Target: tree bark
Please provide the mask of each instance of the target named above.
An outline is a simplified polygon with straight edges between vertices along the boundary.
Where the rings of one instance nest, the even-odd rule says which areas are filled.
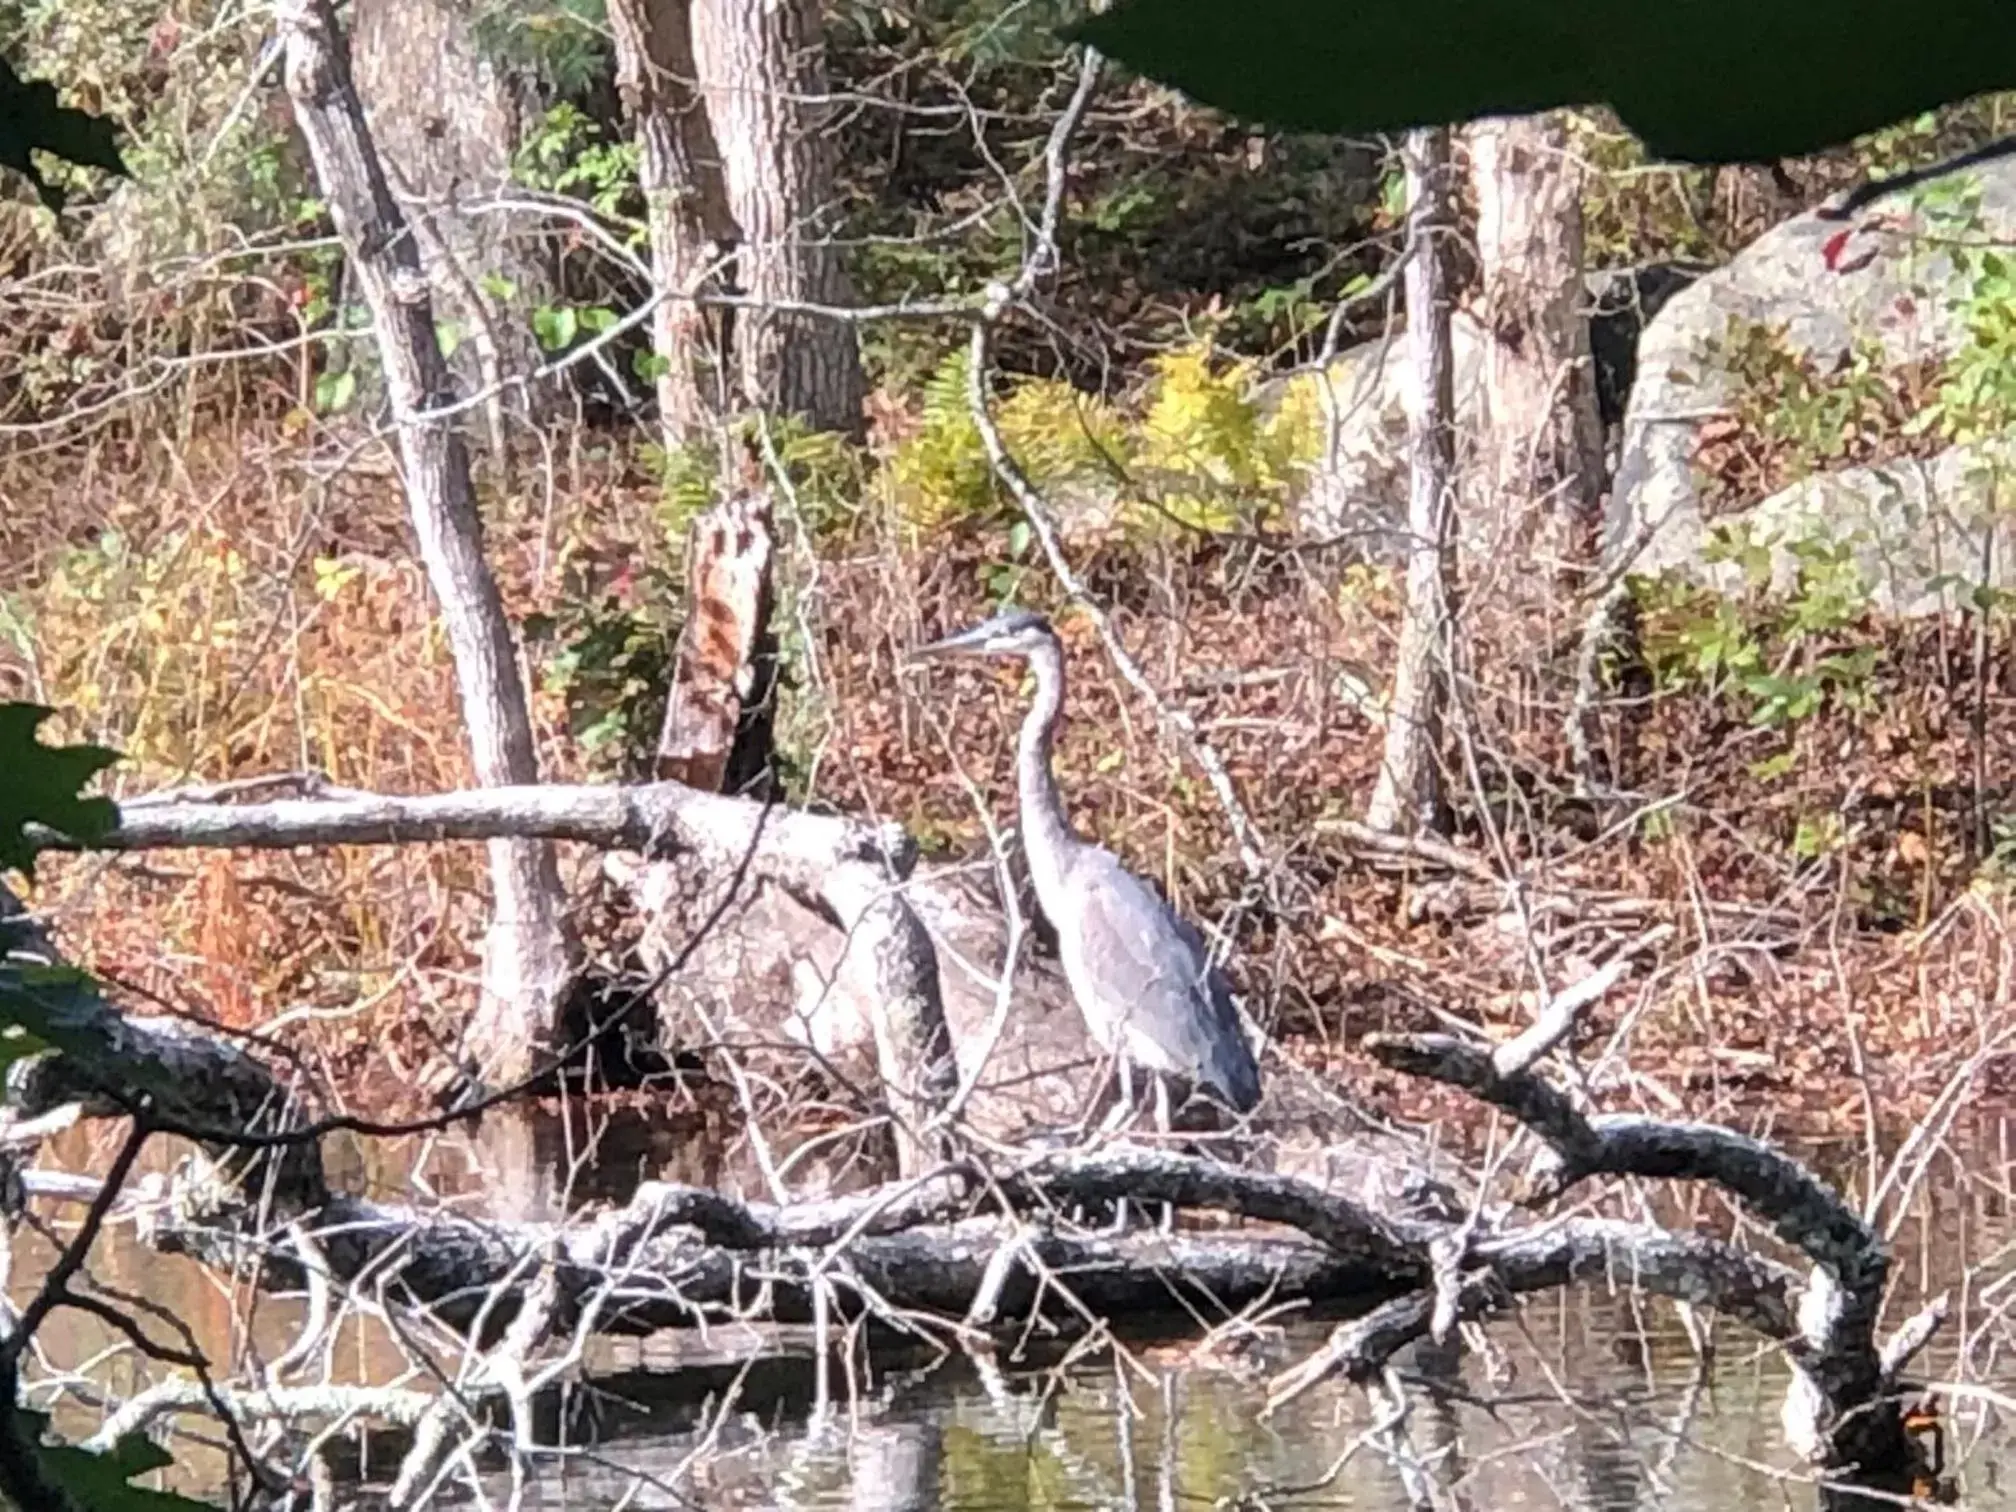
[[[746,777],[750,760],[732,761],[739,744],[768,746],[754,712],[766,706],[774,690],[775,655],[760,656],[771,613],[772,538],[769,493],[760,484],[739,490],[695,519],[686,551],[686,615],[678,640],[653,775],[710,792],[723,791],[733,778]],[[751,753],[760,771],[768,766],[768,748]]]
[[[718,288],[717,265],[736,236],[714,134],[696,90],[691,0],[612,0],[608,8],[621,94],[638,143],[640,184],[646,199],[653,279],[663,297],[653,316],[653,347],[659,363],[656,383],[661,429],[668,449],[692,442],[726,407],[725,330],[693,296]]]
[[[524,134],[530,93],[524,84],[485,56],[475,35],[479,0],[355,0],[353,20],[354,81],[374,139],[409,214],[426,222],[420,251],[439,311],[453,318],[465,338],[452,361],[462,382],[498,390],[486,408],[493,417],[531,413],[533,396],[525,386],[499,387],[507,379],[521,379],[539,365],[541,355],[526,316],[552,287],[552,271],[529,238],[514,237],[509,216],[473,212],[471,204],[506,187],[512,179],[513,158]],[[491,449],[507,445],[500,418],[492,418]],[[512,286],[508,297],[492,282],[504,278]]]
[[[1876,1331],[1891,1265],[1883,1237],[1833,1188],[1776,1146],[1719,1126],[1619,1114],[1587,1114],[1570,1097],[1515,1058],[1445,1034],[1373,1034],[1363,1044],[1376,1060],[1392,1069],[1461,1088],[1533,1130],[1545,1144],[1525,1173],[1523,1203],[1544,1205],[1596,1175],[1706,1182],[1721,1188],[1813,1264],[1803,1292],[1792,1298],[1792,1331],[1781,1334],[1793,1371],[1783,1416],[1788,1440],[1817,1465],[1883,1475],[1912,1462],[1897,1389],[1897,1377],[1943,1319],[1947,1302],[1941,1297],[1884,1342]],[[1416,1297],[1386,1306],[1359,1323],[1356,1360],[1361,1372],[1427,1327],[1427,1303]],[[1381,1334],[1377,1349],[1364,1347],[1373,1332]]]
[[[694,0],[694,45],[702,89],[720,150],[729,203],[739,232],[738,276],[751,305],[738,321],[736,344],[744,401],[764,411],[799,416],[815,427],[858,434],[862,431],[863,378],[853,326],[778,305],[846,305],[852,293],[833,241],[833,158],[827,126],[827,89],[817,0]]]
[[[782,809],[662,782],[634,788],[542,784],[412,796],[346,791],[332,797],[237,804],[192,800],[136,801],[121,805],[116,827],[84,843],[30,825],[27,832],[39,849],[132,851],[153,848],[287,849],[317,845],[377,845],[479,840],[564,840],[658,856],[689,852],[715,868],[747,867],[798,891],[818,892],[828,872],[855,861],[886,868],[895,881],[909,874],[917,847],[899,825]]]
[[[1476,470],[1497,540],[1541,547],[1558,561],[1590,545],[1603,487],[1603,444],[1585,310],[1581,184],[1561,116],[1552,114],[1482,120],[1469,130],[1471,176],[1478,213],[1477,244],[1483,285],[1482,324],[1487,336],[1483,365],[1483,425]]]
[[[1448,236],[1450,225],[1450,132],[1440,127],[1410,131],[1402,150],[1409,191],[1409,240],[1416,250],[1405,271],[1410,494],[1405,616],[1401,627],[1381,770],[1365,819],[1371,829],[1385,831],[1442,831],[1445,827],[1439,764],[1442,721],[1450,662],[1450,605],[1454,550],[1453,364]]]
[[[456,391],[437,341],[432,303],[413,240],[390,192],[350,77],[346,49],[329,0],[285,0],[280,9],[287,87],[336,226],[372,316],[386,376],[414,528],[448,633],[478,781],[487,786],[537,783],[538,770],[525,689],[504,605],[486,560],[467,448],[453,420],[427,417],[452,402]],[[497,839],[490,848],[494,914],[485,949],[482,998],[468,1040],[485,1075],[515,1081],[552,1039],[574,964],[556,861],[550,844]]]

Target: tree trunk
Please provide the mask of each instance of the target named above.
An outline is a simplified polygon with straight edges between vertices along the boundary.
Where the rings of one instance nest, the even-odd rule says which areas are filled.
[[[1477,471],[1496,539],[1540,547],[1558,560],[1580,553],[1594,530],[1602,491],[1603,449],[1586,320],[1580,173],[1569,154],[1565,125],[1558,113],[1481,121],[1469,131],[1471,175],[1478,211],[1477,247],[1483,282],[1482,324],[1489,340],[1484,353],[1484,413]]]
[[[1381,831],[1441,831],[1445,826],[1439,767],[1440,736],[1450,657],[1450,596],[1454,550],[1453,366],[1447,236],[1450,228],[1450,138],[1444,127],[1410,131],[1402,150],[1409,191],[1409,238],[1416,250],[1405,271],[1410,486],[1407,594],[1385,736],[1384,760],[1366,818],[1368,826]]]
[[[538,780],[536,755],[514,641],[497,587],[487,565],[466,447],[455,422],[424,415],[452,403],[455,388],[438,345],[431,299],[413,240],[391,196],[350,78],[346,53],[330,0],[284,0],[279,11],[288,91],[340,237],[372,316],[387,382],[413,522],[454,657],[477,780],[487,786],[531,784]],[[469,1038],[484,1073],[503,1082],[517,1080],[551,1039],[572,970],[572,952],[562,924],[563,900],[553,848],[537,841],[496,840],[490,846],[494,915],[485,950],[483,995]]]
[[[720,152],[730,207],[740,233],[738,283],[755,304],[737,322],[736,344],[744,401],[767,412],[797,415],[818,428],[861,433],[863,380],[853,327],[775,304],[846,305],[851,293],[833,238],[833,170],[828,131],[827,89],[817,0],[695,0],[694,46],[701,84]]]
[[[619,88],[638,143],[640,183],[646,198],[653,279],[666,296],[654,313],[653,334],[661,428],[668,449],[688,443],[725,409],[724,325],[691,298],[717,286],[716,265],[736,238],[717,146],[696,90],[691,0],[611,0],[608,11],[616,55]]]
[[[523,83],[485,57],[475,34],[479,0],[355,0],[353,20],[355,86],[390,182],[421,234],[419,250],[439,311],[453,321],[462,338],[452,360],[461,382],[495,394],[486,407],[493,453],[504,447],[503,415],[532,413],[532,393],[521,384],[501,385],[530,373],[542,360],[527,314],[552,289],[552,271],[531,239],[511,235],[512,217],[499,213],[476,213],[470,205],[509,186],[531,96]]]

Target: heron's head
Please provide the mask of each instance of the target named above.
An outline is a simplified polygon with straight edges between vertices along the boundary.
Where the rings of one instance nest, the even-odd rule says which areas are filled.
[[[919,656],[1027,656],[1044,647],[1056,645],[1055,634],[1047,619],[1039,613],[1013,608],[968,629],[918,648],[915,654]]]

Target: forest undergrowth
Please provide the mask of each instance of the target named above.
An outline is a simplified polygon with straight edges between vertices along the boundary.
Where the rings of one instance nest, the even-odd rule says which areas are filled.
[[[1973,615],[1884,626],[1835,589],[1838,563],[1814,562],[1793,602],[1712,599],[1669,583],[1638,584],[1635,651],[1606,663],[1598,721],[1609,794],[1578,791],[1562,729],[1574,696],[1576,614],[1482,590],[1465,596],[1465,676],[1448,783],[1457,840],[1485,871],[1523,878],[1515,894],[1436,869],[1371,867],[1347,833],[1373,784],[1398,588],[1390,569],[1258,531],[1081,541],[1075,562],[1151,678],[1219,753],[1277,865],[1265,888],[1249,889],[1224,815],[1198,769],[1156,726],[1008,518],[920,533],[894,510],[864,503],[842,526],[784,514],[778,769],[791,799],[900,819],[933,856],[975,854],[986,844],[967,781],[1007,820],[1023,690],[1009,671],[918,677],[906,650],[1011,596],[1058,613],[1073,683],[1058,772],[1075,820],[1231,937],[1232,972],[1280,1054],[1390,1106],[1469,1117],[1379,1072],[1352,1048],[1362,1033],[1468,1021],[1508,1033],[1533,1013],[1532,962],[1559,988],[1633,940],[1647,963],[1593,1020],[1584,1053],[1631,1101],[1817,1131],[1922,1109],[1970,1062],[1977,1097],[2003,1091],[2016,874],[2016,799],[1995,776],[2016,764],[2006,627]],[[368,463],[324,478],[303,441],[270,418],[223,412],[175,435],[101,436],[87,451],[20,457],[6,469],[5,692],[61,708],[65,734],[124,750],[117,792],[311,771],[342,787],[424,793],[469,782],[449,654],[409,548],[397,477]],[[486,893],[479,846],[63,859],[37,879],[76,958],[146,1002],[276,1038],[352,1107],[410,1111],[444,1073],[474,990]],[[576,429],[520,473],[535,482],[488,502],[491,557],[525,636],[548,780],[636,777],[653,738],[680,592],[678,521],[646,457],[607,436]],[[601,904],[592,855],[565,858],[591,939],[620,954],[625,923]]]

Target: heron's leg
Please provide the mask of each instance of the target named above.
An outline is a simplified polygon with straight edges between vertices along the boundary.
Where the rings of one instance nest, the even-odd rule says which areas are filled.
[[[1116,1112],[1115,1129],[1124,1128],[1132,1123],[1137,1109],[1137,1090],[1134,1065],[1131,1057],[1122,1050],[1117,1053],[1120,1082],[1119,1104]],[[1113,1221],[1109,1232],[1117,1234],[1126,1230],[1129,1219],[1129,1204],[1124,1197],[1115,1200]]]
[[[1167,1137],[1173,1132],[1173,1118],[1168,1080],[1165,1076],[1157,1073],[1152,1075],[1155,1119],[1157,1129],[1166,1148]],[[1165,1235],[1173,1233],[1175,1206],[1166,1202],[1161,1204],[1157,1228],[1160,1233]]]

